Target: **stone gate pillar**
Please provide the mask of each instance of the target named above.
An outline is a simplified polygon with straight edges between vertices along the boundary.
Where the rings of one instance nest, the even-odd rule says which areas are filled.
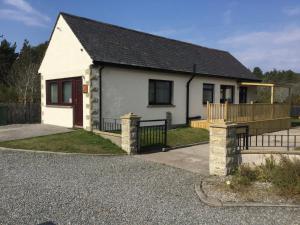
[[[210,135],[209,154],[209,171],[210,175],[225,176],[232,172],[232,171],[238,164],[237,144],[236,141],[236,124],[229,124],[224,122],[224,123],[210,125],[210,129],[209,131]]]
[[[129,154],[136,154],[138,150],[138,137],[137,133],[138,131],[137,124],[140,119],[140,117],[132,113],[130,113],[123,115],[121,118],[121,131],[122,149],[128,153]]]

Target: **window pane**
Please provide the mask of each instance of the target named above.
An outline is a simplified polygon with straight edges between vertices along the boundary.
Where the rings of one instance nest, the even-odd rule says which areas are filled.
[[[225,98],[228,102],[232,102],[232,90],[229,86],[228,88],[226,88],[225,94]]]
[[[207,101],[211,103],[215,102],[214,101],[214,85],[212,84],[203,84],[203,104],[206,104],[207,102]]]
[[[66,103],[72,103],[72,85],[71,81],[65,81],[67,82],[63,82],[63,102]]]
[[[50,102],[53,103],[58,103],[58,87],[57,83],[51,83],[50,86]]]
[[[168,82],[157,82],[156,85],[156,102],[162,104],[170,104],[170,83]]]
[[[149,83],[149,103],[151,104],[155,103],[155,82],[150,80]]]
[[[233,93],[234,88],[233,90],[234,87],[232,86],[221,86],[221,90],[220,93],[221,97],[220,101],[221,103],[225,103],[227,101],[229,103],[233,103],[234,96],[233,95],[234,91]]]
[[[151,105],[158,104],[171,104],[172,88],[172,81],[167,81],[153,80],[149,80],[149,104],[153,104]]]

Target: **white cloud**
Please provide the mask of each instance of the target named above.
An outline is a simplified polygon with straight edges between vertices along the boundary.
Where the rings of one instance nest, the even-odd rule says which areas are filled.
[[[30,13],[34,12],[34,10],[31,6],[30,4],[23,0],[4,0],[4,4],[5,3],[8,5],[14,6],[16,8],[22,11],[24,11],[28,13]]]
[[[220,47],[228,50],[240,60],[247,66],[252,68],[255,66],[259,66],[265,70],[269,70],[274,68],[279,69],[292,69],[298,72],[300,71],[300,27],[294,27],[290,28],[286,28],[282,30],[266,32],[252,32],[239,35],[232,36],[225,39],[219,41]]]
[[[291,7],[283,9],[283,13],[284,13],[289,16],[296,16],[300,15],[300,6],[296,7]]]
[[[32,7],[29,3],[24,0],[3,0],[4,1],[2,2],[11,8],[0,9],[0,18],[10,20],[20,21],[26,25],[31,26],[46,26],[50,19],[48,16],[41,13],[37,10]]]

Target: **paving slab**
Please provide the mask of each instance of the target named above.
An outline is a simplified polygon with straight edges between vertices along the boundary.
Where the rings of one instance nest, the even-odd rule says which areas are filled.
[[[0,142],[3,141],[8,141],[22,139],[48,135],[62,133],[70,132],[73,130],[63,127],[55,126],[51,125],[39,124],[16,124],[12,125],[0,126]]]
[[[189,147],[176,149],[165,152],[160,152],[144,154],[136,155],[136,157],[149,161],[160,163],[178,168],[184,169],[191,172],[197,173],[203,175],[208,175],[209,171],[209,144],[203,144],[201,145],[197,145]]]

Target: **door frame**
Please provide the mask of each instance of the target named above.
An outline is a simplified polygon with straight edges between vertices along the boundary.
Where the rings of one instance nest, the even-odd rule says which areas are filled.
[[[73,78],[72,79],[72,95],[73,101],[72,105],[73,109],[73,126],[76,127],[83,127],[83,97],[82,86],[83,84],[82,77],[75,77]],[[76,104],[77,88],[77,81],[80,81],[81,86],[80,93],[77,94],[81,94],[81,113],[82,115],[80,119],[80,124],[76,124],[76,110],[77,104]]]

